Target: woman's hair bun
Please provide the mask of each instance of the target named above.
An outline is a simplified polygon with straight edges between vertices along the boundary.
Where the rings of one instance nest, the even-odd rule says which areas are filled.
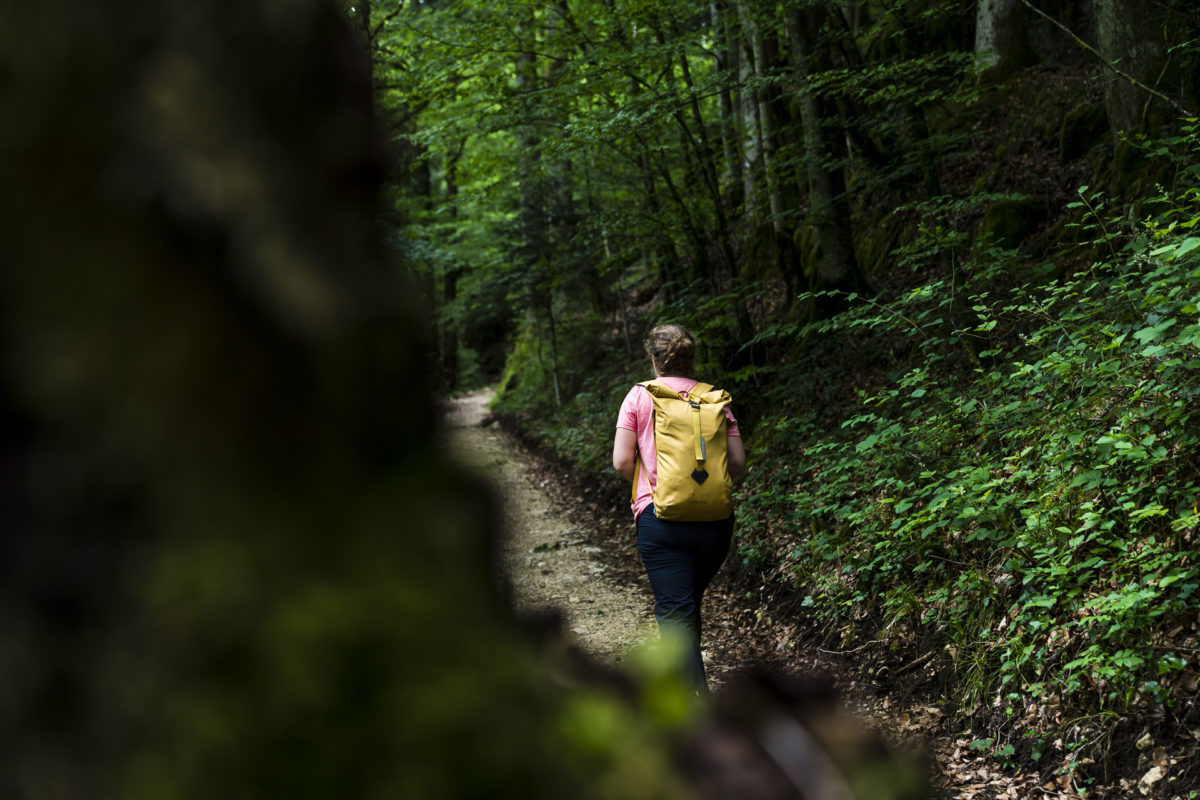
[[[694,343],[687,335],[681,334],[673,338],[668,345],[667,350],[669,359],[681,355],[693,355],[694,351]]]
[[[683,326],[674,324],[656,326],[650,333],[645,344],[645,350],[651,357],[657,370],[661,375],[687,377],[692,370],[695,348],[694,336]]]

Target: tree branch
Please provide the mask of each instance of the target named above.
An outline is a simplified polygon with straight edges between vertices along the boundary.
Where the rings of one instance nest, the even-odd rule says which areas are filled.
[[[1193,23],[1200,23],[1200,14],[1196,13],[1195,9],[1188,10],[1177,5],[1170,0],[1151,0],[1152,4]]]
[[[1187,117],[1195,117],[1196,115],[1171,98],[1143,83],[1133,76],[1119,68],[1101,53],[1060,22],[1036,7],[1028,0],[1021,0],[1022,4],[1066,34],[1085,50],[1093,54],[1100,59],[1103,64],[1119,76],[1133,85],[1166,102],[1183,115]]]

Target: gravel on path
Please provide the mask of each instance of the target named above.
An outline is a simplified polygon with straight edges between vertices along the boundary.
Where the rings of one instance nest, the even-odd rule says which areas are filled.
[[[460,461],[490,481],[502,499],[505,535],[501,548],[501,568],[512,585],[516,612],[529,615],[553,609],[563,617],[568,638],[584,651],[609,664],[623,663],[638,646],[657,639],[657,629],[652,613],[652,599],[648,586],[631,581],[628,574],[615,574],[603,560],[602,542],[588,519],[573,519],[551,500],[546,484],[550,479],[528,468],[529,456],[513,437],[494,424],[487,407],[491,393],[478,392],[449,400],[446,417],[449,446]]]

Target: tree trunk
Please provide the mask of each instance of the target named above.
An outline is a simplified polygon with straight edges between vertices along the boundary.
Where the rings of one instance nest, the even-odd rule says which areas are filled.
[[[762,135],[755,92],[746,86],[753,84],[756,74],[753,46],[754,22],[746,2],[742,0],[737,5],[742,34],[738,42],[738,78],[740,89],[738,93],[738,111],[740,118],[741,149],[743,161],[742,175],[745,216],[751,218],[758,216],[761,208],[762,162]]]
[[[755,93],[761,138],[763,174],[766,182],[768,204],[773,231],[777,241],[784,233],[784,199],[777,156],[780,136],[775,100],[779,93],[777,87],[769,84],[759,85]],[[751,39],[757,76],[761,79],[768,77],[777,60],[777,43],[773,36],[769,36],[757,25]]]
[[[459,384],[459,319],[446,319],[443,323],[442,352],[442,365],[448,389],[452,391],[457,389]],[[445,172],[446,195],[449,217],[454,224],[458,221],[459,214],[457,200],[459,191],[458,178],[458,163],[464,151],[466,142],[464,138],[452,153],[448,155]],[[464,271],[463,265],[457,261],[447,267],[443,275],[442,288],[442,301],[444,309],[452,309],[457,299],[458,283]]]
[[[535,318],[543,312],[547,314],[553,346],[555,339],[553,305],[553,282],[547,272],[548,246],[548,223],[545,199],[546,181],[539,176],[540,164],[540,140],[532,124],[521,125],[518,135],[521,146],[519,172],[521,248],[519,254],[526,270],[525,278],[528,306]],[[527,48],[519,52],[515,59],[515,78],[516,100],[523,106],[532,107],[535,101],[530,99],[538,75],[536,59],[536,35],[532,32],[533,26],[527,20],[516,27],[517,33],[527,32],[532,40]],[[561,403],[558,374],[557,349],[552,346],[552,359],[550,369],[557,403]]]
[[[541,192],[541,181],[536,178],[540,142],[534,127],[528,124],[522,126],[518,133],[520,144],[519,186],[520,200],[520,221],[522,236],[522,255],[530,268],[545,252],[546,221]],[[529,50],[518,53],[515,60],[515,77],[516,101],[523,105],[532,105],[532,101],[527,100],[536,77],[535,57],[531,46]]]
[[[809,214],[815,241],[814,273],[811,282],[815,287],[864,292],[867,286],[854,253],[848,209],[845,200],[845,183],[841,168],[830,167],[831,154],[820,105],[809,85],[810,76],[825,65],[813,46],[817,27],[814,19],[794,6],[787,13],[787,30],[797,76],[801,83],[800,99],[801,121],[806,152],[805,160],[809,189]]]
[[[674,241],[671,236],[655,237],[654,256],[659,269],[660,276],[668,288],[668,298],[674,297],[671,286],[682,270],[679,254],[676,249]],[[644,201],[649,220],[664,220],[664,210],[657,189],[657,181],[649,153],[642,142],[643,148],[638,158],[644,189]]]
[[[688,94],[690,107],[699,140],[689,134],[682,117],[679,121],[688,137],[693,152],[703,176],[705,186],[712,204],[722,256],[727,271],[727,275],[731,280],[736,277],[737,268],[731,242],[731,236],[720,191],[713,151],[707,136],[707,128],[700,109],[696,90],[692,79],[686,54],[680,53],[681,72]]]
[[[698,266],[699,271],[704,274],[711,274],[711,264],[708,257],[707,240],[700,229],[696,224],[691,210],[693,206],[677,186],[670,173],[669,166],[660,162],[657,170],[662,179],[678,210],[681,221],[693,243],[696,258],[700,262]],[[649,148],[643,137],[639,135],[638,140],[645,152],[649,154]]]
[[[1025,49],[1026,34],[1025,27],[1026,14],[1020,0],[978,0],[976,15],[975,60],[978,67],[989,80],[1000,80],[1025,66],[1027,59]]]
[[[917,159],[926,193],[929,198],[941,196],[942,190],[934,156],[930,148],[932,142],[923,110],[910,100],[903,103],[908,138],[907,149],[911,150]],[[902,28],[901,40],[907,53],[918,53],[922,46],[915,26],[901,14],[896,17]],[[1023,34],[1024,30],[1016,17],[1010,17],[1009,21],[1019,33]],[[1005,63],[1004,69],[1015,69],[1015,63]],[[1007,2],[1010,0],[995,0],[995,2]],[[1000,66],[994,74],[1000,75]],[[980,0],[984,4],[990,0]]]
[[[637,155],[637,160],[645,191],[645,201],[651,220],[663,220],[665,215],[661,199],[657,190],[657,176],[662,167],[654,165],[649,146],[644,137],[636,131],[634,135],[640,149]],[[674,285],[682,276],[682,261],[671,236],[657,237],[654,249],[660,275],[666,288],[668,299],[674,299]],[[630,80],[630,95],[636,98],[642,93],[642,83],[634,78]],[[680,217],[685,227],[691,232],[690,218],[686,208],[680,208]],[[673,190],[670,180],[669,171],[666,175],[667,189]],[[620,41],[625,42],[624,34],[620,30],[618,34]]]
[[[555,401],[558,406],[562,406],[562,395],[560,382],[557,340],[557,322],[554,311],[554,295],[552,289],[545,292],[546,315],[548,320],[551,351],[551,372]]]
[[[1173,38],[1167,28],[1167,13],[1160,4],[1146,0],[1094,0],[1099,50],[1103,57],[1139,81],[1155,88],[1160,82],[1168,65],[1167,49]],[[1142,127],[1143,123],[1164,119],[1172,113],[1169,108],[1126,79],[1106,69],[1105,74],[1105,102],[1113,132],[1118,134]]]
[[[731,235],[718,183],[716,166],[713,162],[713,150],[709,143],[694,84],[692,80],[686,55],[680,54],[681,70],[688,92],[695,125],[698,129],[699,141],[689,135],[689,140],[705,175],[705,181],[713,208],[723,261],[727,271],[726,278],[728,285],[735,290],[739,282],[738,269],[732,246]],[[744,303],[737,297],[733,302],[739,337],[747,341],[754,333]],[[680,119],[681,126],[686,132],[686,124]],[[714,292],[720,288],[713,283]]]
[[[725,163],[725,175],[731,209],[738,209],[743,203],[743,164],[741,152],[741,142],[738,136],[733,87],[737,79],[737,44],[730,29],[730,11],[726,0],[712,0],[710,7],[713,33],[716,44],[714,48],[715,67],[720,77],[718,96],[723,156]]]

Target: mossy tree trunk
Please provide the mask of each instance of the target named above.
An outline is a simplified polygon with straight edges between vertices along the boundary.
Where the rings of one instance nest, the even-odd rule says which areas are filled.
[[[1099,49],[1103,57],[1137,80],[1151,87],[1160,86],[1170,65],[1167,52],[1174,38],[1168,27],[1168,13],[1160,3],[1149,0],[1094,0]],[[1168,117],[1172,112],[1166,105],[1154,100],[1150,94],[1127,79],[1111,71],[1105,71],[1105,102],[1113,133],[1132,131]]]
[[[1026,65],[1026,35],[1025,26],[1027,13],[1019,0],[979,0],[976,13],[975,57],[977,66],[990,80],[999,80]]]

